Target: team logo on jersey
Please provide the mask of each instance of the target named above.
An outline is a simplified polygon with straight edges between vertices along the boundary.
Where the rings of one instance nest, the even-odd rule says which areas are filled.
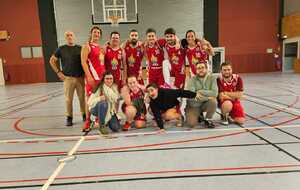
[[[132,53],[130,57],[128,57],[128,65],[131,67],[133,67],[135,62],[135,58],[134,57]]]
[[[172,53],[171,60],[172,63],[177,65],[179,62],[179,60],[178,55],[177,57],[174,53],[173,55]]]
[[[117,70],[118,62],[119,61],[115,58],[113,58],[111,62],[112,68],[112,70]]]
[[[199,61],[198,62],[198,58],[197,60],[193,55],[192,57],[192,64],[196,65]]]
[[[157,64],[158,61],[156,56],[152,55],[151,60],[153,66],[158,66],[158,62]]]

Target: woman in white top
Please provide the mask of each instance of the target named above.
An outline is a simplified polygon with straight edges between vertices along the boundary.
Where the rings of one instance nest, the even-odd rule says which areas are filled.
[[[103,77],[98,87],[92,94],[88,100],[88,105],[90,112],[94,115],[98,117],[99,121],[99,129],[100,133],[105,134],[103,135],[108,134],[108,131],[107,126],[114,132],[118,132],[121,126],[120,125],[119,119],[117,117],[117,107],[120,96],[119,94],[117,85],[114,83],[114,79],[112,73],[108,71],[106,71],[103,75]]]

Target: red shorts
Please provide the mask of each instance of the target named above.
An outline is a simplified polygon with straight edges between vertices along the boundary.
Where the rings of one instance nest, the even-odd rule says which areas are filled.
[[[88,83],[86,77],[85,79],[85,84],[86,96],[89,97],[93,92],[93,87]],[[98,84],[101,82],[98,80],[94,80],[95,86],[95,87],[99,85]]]
[[[149,84],[152,83],[154,83],[158,85],[159,86],[164,85],[164,78],[163,73],[162,71],[156,72],[151,72],[150,70],[149,75]]]
[[[238,100],[233,101],[231,100],[224,100],[224,101],[220,103],[220,108],[225,101],[231,101],[232,105],[233,105],[232,110],[231,109],[230,115],[233,119],[238,118],[245,117],[244,109],[243,108],[240,101]]]
[[[185,80],[185,74],[181,74],[181,73],[177,71],[171,70],[171,73],[170,73],[172,77],[175,77],[174,86],[179,89],[180,89],[184,88]]]

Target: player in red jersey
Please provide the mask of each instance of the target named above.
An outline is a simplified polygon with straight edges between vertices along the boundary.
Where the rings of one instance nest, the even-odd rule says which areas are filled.
[[[154,29],[150,28],[146,30],[146,36],[145,51],[148,73],[148,83],[154,83],[160,86],[164,85],[163,66],[164,54],[163,50],[161,46],[158,42],[156,36],[156,32]]]
[[[110,40],[108,45],[106,46],[105,51],[105,62],[106,70],[110,71],[113,75],[115,82],[118,86],[119,90],[120,88],[121,90],[122,84],[125,84],[126,77],[127,75],[126,66],[127,65],[123,64],[124,60],[124,53],[121,47],[120,46],[120,36],[119,32],[113,31],[110,35]],[[123,68],[123,77],[121,74],[121,68]]]
[[[133,120],[136,128],[141,128],[145,127],[146,121],[146,106],[144,102],[144,94],[145,88],[144,86],[139,84],[137,80],[136,76],[132,75],[127,78],[127,85],[122,88],[121,92],[121,96],[122,96],[124,100],[124,104],[122,106],[122,111],[125,113],[126,117],[126,121],[123,127],[123,131],[128,131],[130,128]]]
[[[196,38],[196,35],[194,31],[192,30],[188,30],[186,33],[186,52],[187,64],[190,66],[191,74],[193,77],[196,73],[196,64],[199,63],[208,63],[209,55],[214,55],[214,53],[213,49],[211,45],[208,41],[204,39],[200,40]]]
[[[242,98],[243,94],[243,82],[242,78],[238,75],[236,74],[232,74],[232,66],[230,62],[225,62],[221,64],[221,73],[217,80],[217,82],[219,90],[219,104],[222,114],[222,124],[227,125],[228,125],[228,116],[230,116],[234,121],[235,122],[239,124],[243,124],[245,120],[245,114],[242,106],[240,100]]]
[[[144,84],[144,82],[142,78],[142,62],[144,54],[144,50],[142,42],[141,43],[138,39],[138,31],[134,29],[131,29],[129,33],[129,38],[125,43],[123,47],[125,55],[125,61],[127,69],[127,76],[135,76],[140,84]]]
[[[180,47],[179,41],[176,36],[176,32],[173,28],[169,28],[167,29],[166,29],[164,34],[165,36],[165,40],[164,38],[165,43],[163,47],[164,51],[164,55],[165,59],[163,63],[164,67],[164,76],[165,82],[172,86],[172,85],[176,87],[177,88],[182,88],[184,87],[185,79],[185,53],[184,49]],[[175,77],[174,82],[175,83],[171,84],[170,78]],[[160,44],[162,44],[161,41]]]
[[[91,35],[89,42],[82,46],[81,55],[81,61],[83,69],[85,73],[85,78],[86,96],[87,98],[91,95],[94,88],[98,85],[102,78],[103,74],[105,71],[104,58],[104,54],[103,49],[101,49],[98,43],[100,39],[102,34],[102,30],[99,27],[95,26],[90,30]],[[90,131],[90,114],[88,110],[88,108],[86,108],[86,115],[87,117],[83,128],[83,132],[87,132]]]

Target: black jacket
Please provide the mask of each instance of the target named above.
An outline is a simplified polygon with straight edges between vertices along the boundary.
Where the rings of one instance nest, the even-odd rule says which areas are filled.
[[[181,97],[184,98],[194,98],[196,97],[196,93],[187,90],[177,89],[165,89],[161,88],[159,89],[158,90],[158,94],[157,98],[154,99],[150,98],[150,107],[153,113],[155,119],[159,128],[163,129],[164,128],[163,123],[162,116],[161,118],[161,113],[166,111],[171,108],[173,108],[178,105],[179,105],[179,102],[177,98]]]

